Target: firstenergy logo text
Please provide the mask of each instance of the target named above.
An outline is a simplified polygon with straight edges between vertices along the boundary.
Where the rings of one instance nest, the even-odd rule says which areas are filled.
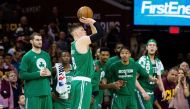
[[[152,4],[152,2],[150,1],[144,1],[143,0],[142,5],[141,13],[145,15],[146,16],[150,16],[154,17],[155,16],[170,17],[186,18],[190,19],[190,5],[180,5],[179,2],[175,1],[167,2],[164,4]]]

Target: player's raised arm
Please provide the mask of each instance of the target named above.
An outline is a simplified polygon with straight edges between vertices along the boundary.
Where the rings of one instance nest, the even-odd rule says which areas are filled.
[[[86,24],[90,25],[92,32],[92,36],[91,34],[89,38],[91,39],[88,41],[91,41],[87,43],[90,44],[97,41],[103,37],[104,36],[104,32],[103,29],[100,24],[93,19],[91,18],[87,18],[83,17],[79,19],[80,21],[81,22],[85,24]]]

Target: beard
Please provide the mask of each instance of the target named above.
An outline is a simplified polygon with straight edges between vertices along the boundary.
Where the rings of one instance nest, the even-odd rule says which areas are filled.
[[[42,45],[40,45],[34,44],[33,46],[34,48],[38,48],[38,49],[42,47]]]

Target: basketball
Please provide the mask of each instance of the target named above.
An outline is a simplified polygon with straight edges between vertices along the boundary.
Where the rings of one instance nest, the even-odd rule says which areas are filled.
[[[83,6],[79,8],[77,13],[77,17],[80,18],[82,17],[91,18],[93,17],[93,12],[91,8],[87,6]]]

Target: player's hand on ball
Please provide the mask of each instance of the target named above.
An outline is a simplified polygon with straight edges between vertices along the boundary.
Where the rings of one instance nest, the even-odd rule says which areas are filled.
[[[90,25],[95,23],[96,21],[94,19],[90,18],[87,18],[83,17],[79,19],[80,22],[85,24],[89,24]]]

